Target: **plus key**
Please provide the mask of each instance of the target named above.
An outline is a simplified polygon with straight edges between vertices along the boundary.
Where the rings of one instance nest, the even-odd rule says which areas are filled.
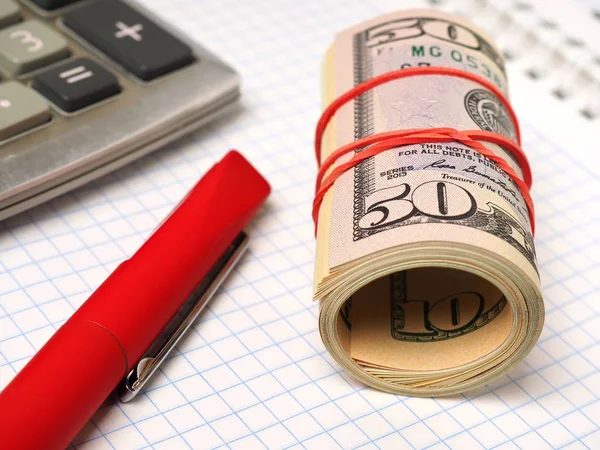
[[[139,32],[143,30],[143,25],[139,24],[136,24],[130,27],[119,21],[115,24],[118,29],[114,36],[118,39],[125,37],[130,37],[136,41],[141,42],[143,38]]]
[[[185,44],[143,15],[120,0],[96,0],[69,13],[65,14],[63,18],[64,24],[138,78],[149,81],[191,63],[194,59],[191,49]]]

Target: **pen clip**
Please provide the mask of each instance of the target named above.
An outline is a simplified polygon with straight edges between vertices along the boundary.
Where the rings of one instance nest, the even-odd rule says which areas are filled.
[[[189,328],[235,265],[240,259],[248,245],[248,235],[242,231],[236,238],[184,303],[177,313],[140,359],[136,362],[131,370],[119,384],[116,389],[117,395],[122,402],[127,402],[134,398],[168,355],[173,348]]]

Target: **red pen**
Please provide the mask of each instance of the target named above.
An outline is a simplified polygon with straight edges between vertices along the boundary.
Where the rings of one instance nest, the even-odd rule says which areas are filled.
[[[248,236],[242,231],[268,196],[270,188],[265,179],[236,151],[231,151],[202,178],[132,257],[121,264],[40,350],[0,394],[0,436],[2,448],[14,450],[64,449],[115,388],[122,401],[127,401],[136,394],[197,316],[246,247]]]

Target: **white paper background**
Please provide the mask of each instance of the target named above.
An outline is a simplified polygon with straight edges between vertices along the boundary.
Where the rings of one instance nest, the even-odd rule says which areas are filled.
[[[334,32],[401,4],[395,1],[291,0],[224,0],[217,2],[186,0],[148,0],[144,3],[236,67],[244,79],[242,111],[85,187],[0,224],[0,386],[4,386],[54,332],[126,256],[130,255],[202,174],[231,147],[241,150],[271,182],[274,190],[267,207],[253,224],[250,252],[186,338],[139,398],[128,404],[103,406],[76,441],[77,448],[102,449],[306,448],[421,449],[600,449],[600,184],[597,140],[589,138],[599,123],[580,118],[577,103],[558,102],[550,95],[548,78],[535,83],[523,74],[530,59],[517,59],[510,66],[511,95],[522,122],[525,150],[531,158],[537,214],[537,248],[547,308],[546,327],[536,348],[519,367],[485,388],[452,398],[426,399],[398,397],[363,387],[340,369],[323,349],[317,329],[317,308],[311,301],[314,241],[310,212],[316,171],[312,139],[320,108],[320,63]],[[479,2],[445,0],[444,6],[466,9]],[[484,27],[488,9],[485,5],[472,19]],[[594,98],[592,93],[581,96],[584,103]],[[577,139],[565,135],[564,130],[578,133]],[[564,27],[577,27],[565,18]],[[506,15],[522,14],[507,8]],[[494,2],[509,7],[514,2]]]

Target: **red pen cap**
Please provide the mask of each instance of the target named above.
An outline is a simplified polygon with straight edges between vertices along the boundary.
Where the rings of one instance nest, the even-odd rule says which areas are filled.
[[[3,449],[64,449],[110,393],[167,325],[258,210],[270,192],[269,184],[237,151],[231,151],[208,172],[130,259],[122,263],[40,350],[0,394],[0,434]]]

